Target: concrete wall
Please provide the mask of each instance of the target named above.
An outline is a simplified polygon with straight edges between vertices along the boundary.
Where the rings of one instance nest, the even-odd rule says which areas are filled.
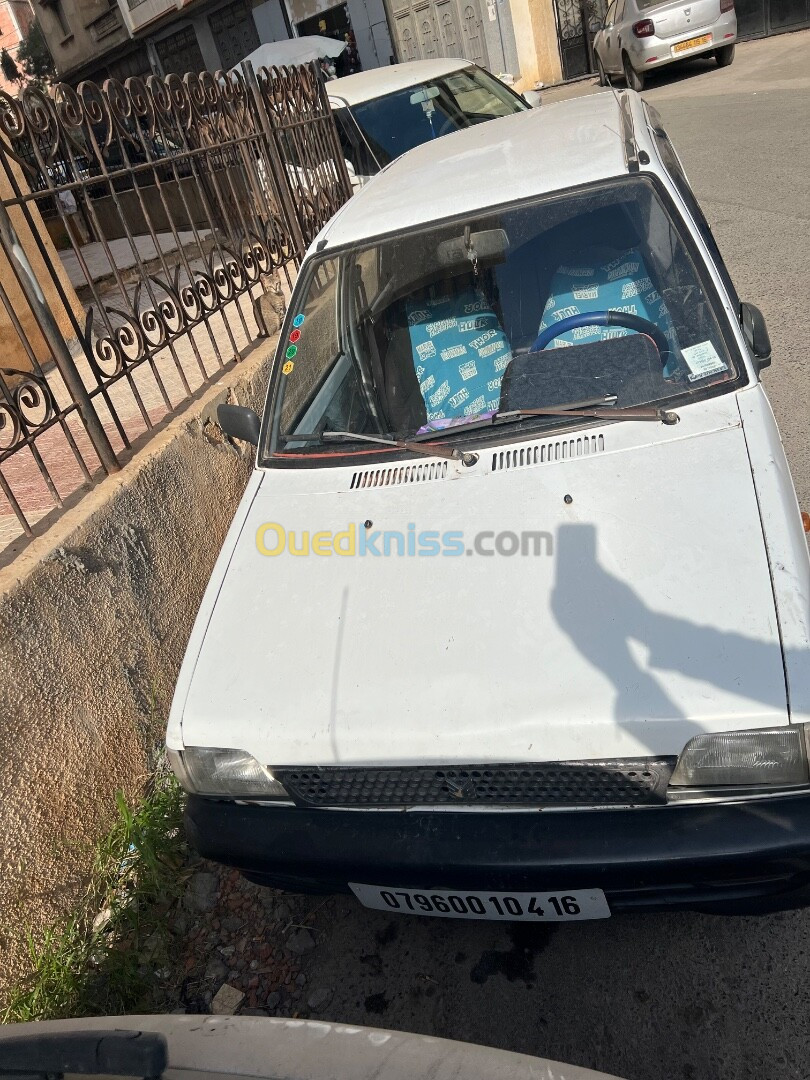
[[[264,43],[285,40],[289,37],[280,6],[280,0],[267,0],[254,7],[252,12],[259,36],[260,42]]]
[[[44,260],[20,208],[10,208],[10,217],[18,237],[62,333],[69,341],[77,336],[46,266],[46,260],[55,269],[58,279],[77,318],[80,326],[84,325],[84,310],[74,290],[36,206],[30,205],[34,226],[42,240],[46,256]],[[43,363],[51,359],[51,355],[9,263],[0,250],[0,279],[13,309],[38,360]],[[21,340],[13,326],[4,305],[0,302],[0,340],[3,348],[0,363],[3,367],[27,371],[32,370],[32,365]],[[14,191],[4,171],[0,170],[0,198],[8,199],[14,196]],[[22,171],[15,163],[10,163],[22,192],[29,190]]]
[[[130,36],[118,6],[110,7],[109,0],[61,0],[62,23],[53,7],[37,4],[37,19],[42,29],[59,75],[64,76],[88,63],[96,61],[128,41]]]
[[[514,87],[519,91],[533,88],[538,81],[547,84],[558,82],[563,78],[559,52],[556,25],[553,8],[553,0],[510,0],[520,75]]]
[[[490,70],[497,75],[503,73],[510,74],[517,78],[519,67],[519,62],[510,6],[507,0],[482,0],[481,6],[483,31],[486,43]]]
[[[28,970],[22,933],[29,924],[37,931],[56,919],[78,898],[94,842],[110,823],[117,788],[134,796],[144,781],[162,738],[173,686],[202,593],[250,471],[251,452],[234,450],[211,421],[217,401],[230,399],[261,409],[275,340],[265,342],[162,430],[116,477],[104,481],[0,573],[0,1002],[11,984]]]

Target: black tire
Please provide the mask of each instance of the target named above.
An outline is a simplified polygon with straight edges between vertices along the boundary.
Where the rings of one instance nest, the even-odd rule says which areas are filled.
[[[628,55],[624,52],[623,57],[623,68],[626,84],[628,88],[638,92],[642,91],[644,87],[644,73],[639,73],[633,67]]]
[[[603,66],[597,52],[594,53],[596,63],[599,86],[604,87],[608,86],[609,82]]]
[[[716,49],[714,53],[715,59],[719,67],[723,67],[730,66],[733,61],[735,53],[735,44],[731,44]]]

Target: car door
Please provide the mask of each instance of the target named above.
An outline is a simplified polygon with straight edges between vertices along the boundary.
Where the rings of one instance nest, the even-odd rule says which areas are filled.
[[[618,8],[624,6],[624,0],[613,0],[606,14],[604,28],[602,32],[602,42],[599,53],[605,71],[614,72],[620,71],[621,67],[619,60],[618,39]]]

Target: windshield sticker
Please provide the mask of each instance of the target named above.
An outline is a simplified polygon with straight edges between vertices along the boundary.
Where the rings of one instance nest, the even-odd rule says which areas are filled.
[[[282,368],[282,373],[285,375],[289,375],[293,371],[294,367],[294,362],[291,360],[287,360],[284,364]]]
[[[291,332],[289,339],[291,343],[297,343],[301,336],[300,330],[296,329]]]
[[[298,328],[303,324],[305,320],[305,316],[303,313],[299,313],[294,317],[293,322],[293,327]]]
[[[297,352],[297,346],[291,344],[286,350],[285,355],[288,360],[292,359],[296,356]]]
[[[727,365],[718,354],[711,341],[708,340],[693,346],[683,347],[681,352],[690,370],[687,378],[690,382],[723,372],[727,370]]]

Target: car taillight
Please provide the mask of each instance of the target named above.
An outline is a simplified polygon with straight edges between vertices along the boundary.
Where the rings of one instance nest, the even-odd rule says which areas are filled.
[[[735,0],[720,0],[720,12],[724,13],[734,9],[735,4]]]
[[[650,19],[644,19],[632,25],[633,34],[638,38],[653,36],[655,32],[654,22]],[[721,3],[725,3],[729,0],[721,0]]]

